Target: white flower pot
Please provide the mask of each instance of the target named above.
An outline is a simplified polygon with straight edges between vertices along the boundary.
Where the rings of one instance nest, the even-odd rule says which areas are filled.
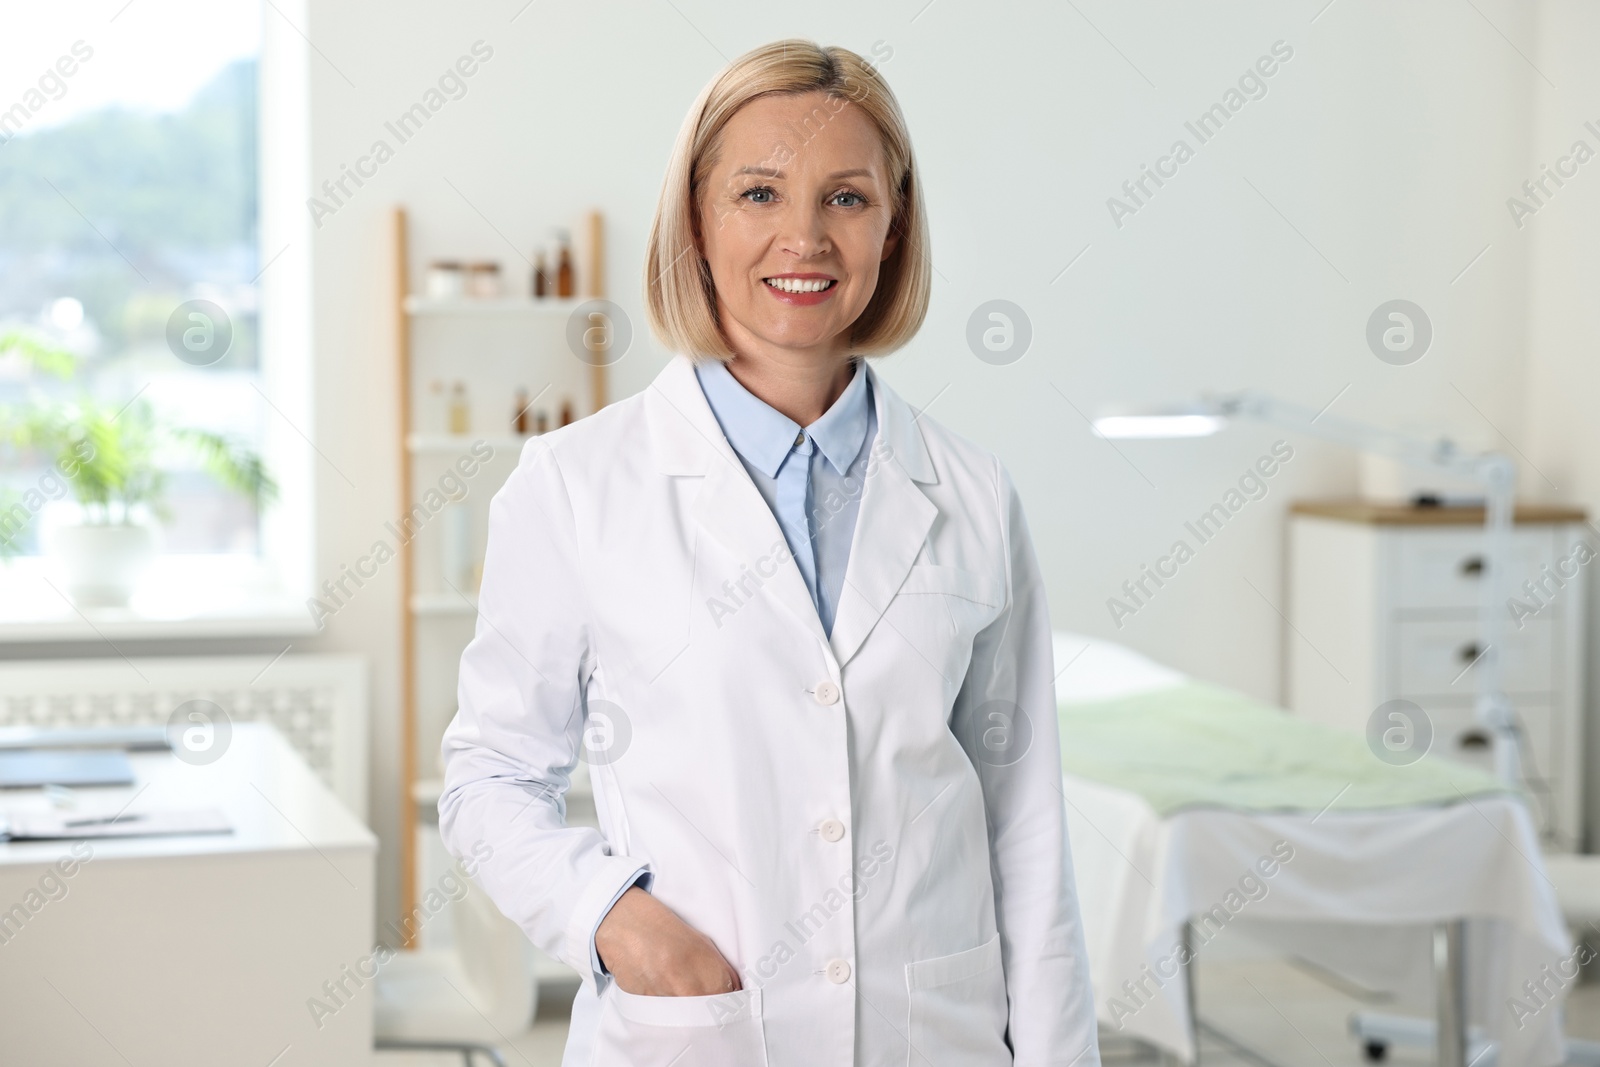
[[[60,561],[65,573],[68,594],[81,607],[126,607],[138,582],[154,555],[154,537],[149,527],[133,524],[82,524],[57,526],[48,537],[48,552]]]

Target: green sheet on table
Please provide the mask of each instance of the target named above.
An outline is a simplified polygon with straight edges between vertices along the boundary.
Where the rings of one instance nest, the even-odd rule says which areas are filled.
[[[1492,775],[1465,765],[1431,757],[1403,767],[1387,764],[1374,755],[1363,736],[1307,721],[1227,689],[1198,682],[1099,701],[1061,704],[1058,710],[1063,767],[1067,773],[1138,793],[1162,816],[1190,807],[1254,811],[1320,812],[1331,805],[1340,811],[1452,803],[1471,797],[1513,792]]]

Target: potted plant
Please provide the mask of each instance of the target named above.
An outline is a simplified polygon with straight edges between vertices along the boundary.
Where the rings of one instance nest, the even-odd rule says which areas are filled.
[[[164,505],[165,473],[157,464],[158,451],[175,445],[197,456],[213,477],[259,506],[275,498],[277,489],[260,456],[239,442],[219,434],[162,423],[148,403],[140,399],[118,410],[85,395],[73,401],[38,401],[21,413],[0,413],[0,426],[12,446],[45,458],[83,510],[82,521],[50,530],[44,548],[64,566],[69,595],[81,606],[124,606],[154,553],[155,541],[148,519],[170,517]],[[16,350],[36,366],[67,378],[73,365],[71,355],[16,334],[0,336],[0,355]],[[40,508],[30,506],[24,493],[25,518],[32,518]],[[10,544],[16,533],[14,520],[5,540]]]

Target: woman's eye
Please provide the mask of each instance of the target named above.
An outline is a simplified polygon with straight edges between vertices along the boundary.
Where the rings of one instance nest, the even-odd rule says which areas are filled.
[[[838,206],[849,207],[855,207],[865,203],[865,198],[859,194],[851,192],[840,192],[833,195],[832,199]],[[843,203],[838,203],[841,201],[846,201]]]
[[[770,203],[775,195],[774,191],[769,187],[754,187],[741,194],[743,198],[748,199],[752,202],[761,204]]]

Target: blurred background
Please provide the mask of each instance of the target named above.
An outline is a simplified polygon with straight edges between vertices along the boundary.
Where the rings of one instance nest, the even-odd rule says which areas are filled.
[[[1511,694],[1528,839],[1478,826],[1492,846],[1531,850],[1529,889],[1484,884],[1481,910],[1410,913],[1409,954],[1318,963],[1311,933],[1220,941],[1199,995],[1220,1036],[1194,1031],[1176,993],[1172,1028],[1112,1025],[1119,984],[1097,985],[1108,1060],[1203,1055],[1205,1062],[1356,1063],[1373,1054],[1434,1063],[1436,1038],[1349,1034],[1357,1010],[1442,1019],[1432,922],[1492,914],[1567,958],[1585,912],[1536,859],[1587,853],[1599,825],[1588,600],[1600,493],[1597,224],[1600,220],[1600,8],[1573,0],[1179,4],[898,2],[763,8],[688,0],[582,5],[526,0],[380,4],[302,0],[110,0],[6,10],[0,52],[0,728],[196,731],[262,770],[257,780],[172,752],[250,810],[174,784],[189,809],[221,808],[251,856],[312,847],[304,866],[147,888],[152,916],[179,901],[221,912],[216,943],[285,953],[272,905],[304,894],[306,947],[341,945],[284,986],[222,993],[204,954],[164,956],[161,938],[96,954],[139,919],[93,861],[36,909],[0,949],[0,989],[38,1013],[1,1023],[43,1062],[192,1062],[249,1031],[254,1063],[344,1062],[385,1034],[427,1039],[428,973],[399,970],[433,950],[511,1020],[482,1038],[514,1061],[557,1063],[573,976],[536,952],[497,973],[462,948],[497,936],[437,844],[438,736],[454,711],[455,662],[471,632],[487,505],[526,438],[644,389],[667,360],[641,312],[642,257],[670,148],[695,94],[731,58],[774,38],[802,36],[868,56],[893,88],[910,124],[932,229],[933,305],[916,341],[877,366],[908,402],[1002,457],[1024,499],[1064,657],[1113,647],[1248,700],[1363,737],[1388,700],[1408,701],[1443,757],[1491,774],[1503,742],[1480,712],[1484,693]],[[1521,507],[1502,553],[1483,532],[1485,487],[1459,470],[1396,460],[1441,438],[1510,460]],[[142,974],[172,974],[233,1004],[182,1040],[153,1022],[160,1008],[114,997]],[[1496,985],[1465,978],[1469,1052],[1523,1020],[1508,1003],[1540,969],[1517,952]],[[1125,414],[1238,414],[1217,400],[1246,389],[1273,403],[1201,437],[1095,421]],[[1600,1021],[1575,976],[1527,1007],[1578,1036],[1600,1037]],[[23,901],[64,845],[7,844],[0,907]],[[177,835],[95,846],[127,862],[197,863]],[[36,815],[75,809],[48,772],[8,797]],[[1480,591],[1492,556],[1505,612],[1497,651]],[[1556,1027],[1544,1043],[1500,1063],[1564,1063]],[[1472,880],[1478,861],[1456,854],[1431,880]],[[22,752],[83,742],[22,732],[7,743]],[[603,359],[576,340],[594,322],[610,331]],[[52,994],[23,960],[51,961]]]

